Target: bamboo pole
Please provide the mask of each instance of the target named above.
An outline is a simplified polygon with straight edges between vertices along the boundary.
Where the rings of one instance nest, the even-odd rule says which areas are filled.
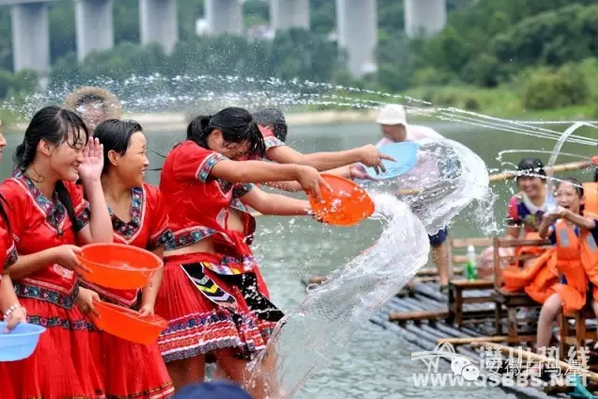
[[[550,170],[551,168],[554,173],[559,173],[583,169],[592,166],[592,161],[580,161],[556,165],[552,168],[548,167],[545,169]],[[497,174],[494,174],[489,177],[489,181],[492,182],[502,181],[511,178],[515,177],[517,173],[516,171],[510,171],[501,173]]]
[[[560,173],[570,171],[578,170],[590,167],[596,164],[592,161],[579,161],[569,163],[556,165],[552,168],[546,167],[547,170],[551,169],[555,173]],[[510,178],[514,178],[517,174],[517,171],[509,171],[495,174],[489,176],[489,182],[493,183],[506,180]],[[421,193],[424,189],[419,189],[406,189],[397,191],[397,195],[415,195]]]
[[[581,161],[569,163],[556,165],[552,168],[554,173],[558,173],[570,171],[578,170],[590,167],[596,164],[594,161]],[[515,177],[517,173],[516,171],[510,171],[506,172],[495,174],[489,176],[489,182],[492,183],[502,181],[511,178]],[[415,195],[420,193],[424,190],[417,188],[415,189],[406,189],[397,191],[397,195]],[[259,212],[255,211],[251,211],[251,215],[255,217],[262,216]],[[547,167],[546,169],[551,169]]]
[[[566,372],[569,368],[569,364],[561,360],[553,359],[534,353],[530,351],[522,350],[522,348],[516,348],[489,342],[474,342],[471,347],[477,348],[484,347],[499,350],[503,355],[517,357],[518,359],[520,354],[523,359],[532,361],[552,364],[556,364],[560,367],[561,371]],[[589,380],[596,382],[598,382],[598,374],[587,370],[585,372]]]
[[[511,340],[509,336],[494,336],[490,337],[477,337],[455,338],[442,338],[437,340],[436,343],[439,344],[448,343],[454,346],[459,345],[465,345],[477,343],[493,343],[508,342]],[[535,335],[533,336],[524,336],[524,338],[530,341],[535,341],[536,337]],[[522,339],[522,337],[518,337],[518,338]]]

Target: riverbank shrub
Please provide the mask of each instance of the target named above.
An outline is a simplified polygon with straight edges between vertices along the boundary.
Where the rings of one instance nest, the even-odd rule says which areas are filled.
[[[538,110],[553,109],[575,105],[585,104],[590,98],[590,91],[588,87],[588,83],[579,66],[575,64],[567,64],[557,70],[542,68],[535,71],[528,77],[524,86],[522,94],[522,103],[525,108],[533,110]]]

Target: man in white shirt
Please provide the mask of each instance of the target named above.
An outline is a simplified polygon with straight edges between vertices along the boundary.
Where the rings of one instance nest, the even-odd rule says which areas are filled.
[[[443,139],[442,135],[428,127],[408,124],[404,107],[397,104],[390,104],[383,107],[379,112],[376,121],[381,127],[383,133],[383,137],[375,146],[379,148],[385,145],[395,143],[409,141],[418,141],[424,139]],[[448,287],[448,281],[452,274],[450,270],[449,254],[447,242],[448,233],[446,228],[429,237],[432,250],[432,255],[438,270],[441,291],[446,291]],[[408,173],[428,178],[432,175],[437,174],[440,179],[437,163],[432,159],[417,163],[419,164]],[[412,187],[401,187],[404,188],[414,188]]]

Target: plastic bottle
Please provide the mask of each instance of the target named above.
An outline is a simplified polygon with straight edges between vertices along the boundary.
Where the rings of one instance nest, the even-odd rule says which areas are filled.
[[[467,249],[467,253],[466,274],[467,280],[476,280],[477,278],[477,273],[476,256],[475,249],[473,245],[469,245]]]

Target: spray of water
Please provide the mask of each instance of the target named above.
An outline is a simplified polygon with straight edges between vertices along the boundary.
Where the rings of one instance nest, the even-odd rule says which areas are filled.
[[[121,98],[125,109],[146,112],[172,110],[172,111],[205,112],[230,104],[234,104],[254,108],[273,106],[285,108],[295,106],[347,107],[353,109],[377,109],[386,104],[399,102],[404,104],[410,114],[418,115],[490,129],[542,138],[556,140],[561,136],[561,132],[545,127],[554,122],[541,123],[502,119],[453,107],[435,107],[429,102],[401,95],[372,90],[319,82],[292,80],[243,78],[238,76],[210,75],[189,76],[185,75],[171,77],[156,74],[149,76],[132,76],[118,82],[112,79],[98,78],[84,84],[108,89]],[[11,99],[3,104],[4,108],[31,117],[36,110],[50,103],[62,103],[65,96],[75,87],[69,82],[58,82],[53,84],[51,89],[35,94],[23,99]],[[572,143],[595,146],[596,140],[585,136],[571,135],[567,140]],[[598,128],[598,121],[587,121],[583,124],[592,128]],[[558,123],[576,123],[560,121]]]
[[[444,226],[463,209],[475,200],[486,206],[492,206],[493,197],[489,192],[488,173],[483,161],[466,147],[451,140],[437,140],[423,143],[419,162],[433,161],[441,172],[429,181],[423,176],[419,181],[421,191],[404,202],[392,194],[379,192],[393,190],[388,184],[369,189],[377,208],[374,217],[386,224],[383,233],[374,245],[340,269],[330,275],[324,284],[310,290],[299,308],[289,313],[277,327],[266,349],[248,368],[251,383],[255,384],[259,380],[267,380],[271,398],[279,398],[279,392],[284,392],[284,397],[291,397],[300,389],[310,376],[337,356],[347,344],[356,330],[378,310],[427,263],[430,248],[427,233],[435,232]],[[493,223],[485,223],[483,227],[493,229]],[[404,182],[410,181],[411,177],[402,177]],[[492,214],[486,209],[483,215]]]

